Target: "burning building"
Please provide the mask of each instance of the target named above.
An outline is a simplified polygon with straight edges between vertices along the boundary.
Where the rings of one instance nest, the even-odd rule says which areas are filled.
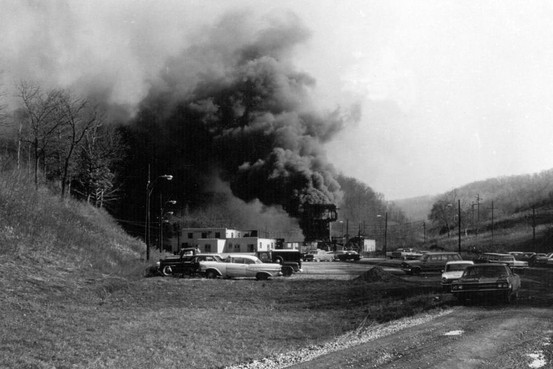
[[[335,222],[337,219],[337,209],[335,204],[304,204],[300,224],[304,232],[304,242],[308,243],[320,241],[325,242],[331,242],[331,222]]]

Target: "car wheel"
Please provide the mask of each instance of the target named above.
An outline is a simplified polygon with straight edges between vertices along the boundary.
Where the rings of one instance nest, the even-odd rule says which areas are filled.
[[[214,279],[218,278],[218,273],[212,270],[208,270],[210,271],[207,271],[206,278],[210,279]]]
[[[165,266],[164,266],[162,270],[162,274],[165,276],[168,276],[173,274],[171,266],[167,266],[169,265]]]
[[[290,267],[283,267],[282,270],[283,276],[288,277],[290,277],[293,273],[293,269]]]
[[[506,304],[510,304],[513,300],[513,293],[512,295],[511,291],[507,291],[509,292],[506,292],[504,297],[504,301]]]
[[[268,274],[264,273],[259,273],[256,275],[256,279],[259,280],[267,280],[269,278]]]

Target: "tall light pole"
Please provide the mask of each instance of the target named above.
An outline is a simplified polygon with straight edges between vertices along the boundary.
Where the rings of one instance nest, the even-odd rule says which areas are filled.
[[[388,213],[386,210],[385,214],[385,218],[384,233],[384,239],[383,250],[384,258],[386,258],[387,246],[387,225]],[[381,215],[377,215],[377,217],[381,218],[383,216]]]
[[[173,179],[173,175],[167,175],[167,174],[159,176],[152,181],[150,179],[150,167],[148,164],[148,174],[146,188],[146,216],[145,231],[146,253],[146,260],[149,260],[150,256],[150,238],[151,234],[150,227],[150,198],[155,185],[159,179],[165,179],[169,181]]]

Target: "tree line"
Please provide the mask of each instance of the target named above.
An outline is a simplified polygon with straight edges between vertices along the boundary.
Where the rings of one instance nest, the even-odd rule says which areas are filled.
[[[125,155],[125,146],[117,127],[107,120],[105,111],[99,104],[68,89],[46,89],[34,82],[22,81],[17,86],[16,107],[10,111],[5,103],[0,105],[0,117],[2,125],[3,161],[3,169],[9,166],[28,170],[37,189],[43,179],[54,184],[62,199],[70,194],[101,208],[117,198],[117,166]]]

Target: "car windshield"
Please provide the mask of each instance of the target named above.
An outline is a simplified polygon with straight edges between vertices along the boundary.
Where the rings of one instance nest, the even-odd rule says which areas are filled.
[[[465,270],[468,265],[471,265],[469,264],[450,264],[446,265],[446,271],[450,272],[451,271],[461,271]]]
[[[514,256],[501,256],[497,258],[499,259],[497,260],[504,261],[512,261],[514,258]]]
[[[488,266],[479,266],[467,268],[464,273],[463,277],[484,278],[507,277],[508,273],[505,267],[500,265],[492,265]]]
[[[218,255],[208,255],[210,256],[205,256],[205,260],[208,261],[214,261],[221,262],[224,260]]]

